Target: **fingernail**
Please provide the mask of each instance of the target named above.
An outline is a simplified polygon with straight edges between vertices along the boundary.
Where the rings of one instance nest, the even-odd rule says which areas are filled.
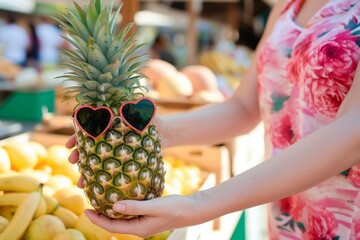
[[[117,212],[121,212],[125,211],[125,205],[120,203],[116,203],[118,204],[114,204],[113,209]]]

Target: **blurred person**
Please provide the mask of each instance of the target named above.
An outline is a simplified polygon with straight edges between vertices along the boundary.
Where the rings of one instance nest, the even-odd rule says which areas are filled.
[[[39,39],[40,46],[39,51],[39,59],[41,67],[52,67],[57,65],[59,61],[59,54],[58,49],[64,42],[61,36],[62,32],[60,28],[55,25],[50,18],[46,17],[42,17],[40,23],[36,27],[36,33]]]
[[[156,37],[150,50],[151,57],[156,59],[160,59],[165,61],[175,66],[176,64],[175,58],[174,56],[169,49],[167,40],[163,35],[159,34]]]
[[[29,28],[28,31],[31,43],[29,49],[28,47],[27,56],[26,66],[33,67],[37,69],[39,69],[39,50],[40,46],[39,39],[36,32],[36,25],[32,22],[30,22],[28,28]]]
[[[13,16],[9,16],[7,23],[1,28],[0,33],[0,42],[2,49],[4,58],[11,62],[21,66],[26,66],[26,60],[27,52],[31,44],[29,36],[25,28],[18,24],[16,18]]]

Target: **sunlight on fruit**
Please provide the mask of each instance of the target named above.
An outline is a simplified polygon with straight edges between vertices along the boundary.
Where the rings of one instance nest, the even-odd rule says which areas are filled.
[[[7,173],[11,171],[11,162],[10,157],[6,150],[5,149],[0,147],[0,173]]]

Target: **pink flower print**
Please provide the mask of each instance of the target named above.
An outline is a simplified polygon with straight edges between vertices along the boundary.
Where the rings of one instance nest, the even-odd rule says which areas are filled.
[[[291,201],[291,205],[290,214],[295,221],[299,222],[301,219],[303,214],[303,210],[305,206],[305,203],[302,197],[299,194],[297,195],[292,196]]]
[[[305,205],[304,201],[300,195],[295,195],[279,200],[278,202],[281,213],[285,214],[288,213],[290,214],[291,218],[295,220],[297,222],[299,222],[301,219]]]
[[[324,7],[320,14],[323,18],[328,17],[336,14],[340,14],[346,12],[350,9],[351,9],[353,5],[352,2],[355,0],[345,0],[341,1],[337,4],[336,5],[334,4],[327,6]]]
[[[334,215],[330,212],[323,208],[318,208],[314,209],[308,208],[308,224],[307,228],[308,232],[306,234],[306,239],[313,240],[320,240],[318,239],[327,240],[332,240],[335,236],[336,238],[336,231],[338,228],[338,223],[337,223]]]
[[[291,120],[291,116],[288,114],[284,114],[281,118],[277,120],[273,129],[272,139],[273,145],[276,149],[277,148],[283,149],[287,147],[292,143],[295,136],[294,132],[292,128]]]
[[[263,48],[259,57],[258,64],[257,63],[259,75],[260,74],[261,74],[263,68],[268,67],[272,68],[278,66],[279,63],[276,61],[278,58],[273,56],[277,54],[277,51],[271,47],[271,45],[267,42],[264,43]]]
[[[287,198],[280,199],[278,202],[279,208],[282,214],[287,213],[289,213],[291,208],[291,197],[285,197]]]
[[[359,57],[359,47],[356,43],[356,38],[349,32],[337,35],[333,40],[326,41],[325,43],[309,53],[309,59],[306,73],[304,77],[305,85],[305,89],[304,99],[310,109],[326,119],[333,119],[342,101],[345,97],[351,85],[354,74]]]
[[[354,166],[350,169],[350,171],[348,177],[349,181],[356,187],[360,188],[360,166],[359,164]]]
[[[302,74],[304,67],[304,66],[308,61],[307,57],[308,55],[307,53],[312,43],[312,38],[313,38],[310,34],[309,36],[300,42],[293,50],[292,55],[290,59],[286,68],[287,73],[290,84],[291,83],[295,85],[299,85],[303,82],[301,82],[302,78],[301,74]]]
[[[300,119],[299,120],[299,115],[296,109],[299,109],[299,106],[295,106],[296,102],[289,100],[282,102],[283,105],[278,112],[274,113],[271,119],[271,126],[270,130],[272,138],[272,143],[275,148],[283,149],[296,142],[299,138],[299,132],[298,128]]]

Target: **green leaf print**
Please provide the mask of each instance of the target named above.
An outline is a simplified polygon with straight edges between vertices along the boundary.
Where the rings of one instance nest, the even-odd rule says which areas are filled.
[[[291,97],[287,96],[281,96],[273,94],[272,96],[271,94],[271,97],[273,104],[271,111],[273,112],[277,112],[281,110],[283,108],[284,102],[285,102]]]
[[[345,29],[348,29],[353,30],[360,26],[360,24],[357,24],[357,20],[356,22],[354,19],[355,18],[351,19],[347,25],[346,24]]]
[[[341,175],[342,175],[346,177],[348,176],[351,169],[350,168],[346,170],[342,172],[341,171]]]
[[[340,236],[335,236],[337,237],[333,237],[332,240],[340,240]]]
[[[356,43],[359,47],[360,45],[360,38],[357,38]]]
[[[360,30],[358,30],[353,32],[352,31],[352,35],[355,35],[353,36],[358,35],[360,34]]]
[[[306,229],[303,223],[301,222],[297,222],[297,225],[299,229],[303,232],[305,232]]]
[[[326,31],[317,36],[319,38],[320,38],[328,33],[330,31]]]

